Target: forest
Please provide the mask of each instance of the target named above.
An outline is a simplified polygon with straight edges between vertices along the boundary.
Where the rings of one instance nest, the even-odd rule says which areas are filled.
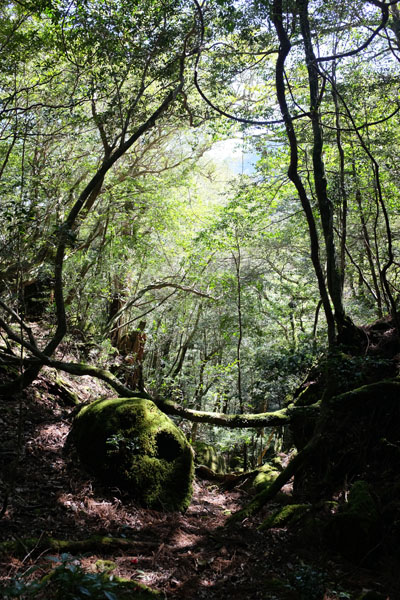
[[[118,600],[159,598],[257,600],[396,600],[400,594],[400,161],[400,0],[9,0],[0,2],[0,576],[0,597],[6,600]]]

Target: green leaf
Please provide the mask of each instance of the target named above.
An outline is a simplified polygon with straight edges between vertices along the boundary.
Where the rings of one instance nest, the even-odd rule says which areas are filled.
[[[108,600],[118,600],[117,596],[114,593],[104,590],[104,595],[107,599]]]
[[[91,597],[91,593],[86,587],[82,586],[78,586],[79,591],[84,595],[87,596]]]

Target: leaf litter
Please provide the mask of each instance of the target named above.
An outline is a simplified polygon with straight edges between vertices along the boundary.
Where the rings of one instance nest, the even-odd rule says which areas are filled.
[[[289,583],[303,565],[312,564],[325,573],[329,584],[320,600],[336,600],[354,597],[345,590],[375,589],[380,585],[379,576],[320,554],[311,548],[298,547],[292,533],[284,528],[260,533],[256,528],[275,506],[266,507],[257,515],[229,528],[224,526],[229,516],[241,507],[248,499],[247,493],[239,490],[225,491],[207,481],[195,480],[192,503],[185,514],[160,512],[140,507],[118,489],[104,487],[81,469],[73,453],[65,453],[64,446],[70,427],[73,408],[59,397],[52,383],[55,375],[46,369],[35,383],[24,392],[21,400],[6,398],[0,399],[0,421],[2,432],[0,443],[1,491],[8,485],[12,486],[6,514],[0,522],[1,540],[50,537],[66,540],[84,540],[95,535],[134,541],[129,551],[123,548],[99,549],[79,556],[80,565],[90,572],[96,571],[99,560],[107,559],[115,565],[113,575],[139,581],[161,592],[164,597],[191,600],[247,600],[304,600],[304,596]],[[44,557],[49,554],[54,555],[54,550],[38,553],[34,547],[27,547],[24,559],[11,555],[0,557],[0,582],[34,565],[42,565]],[[110,394],[99,382],[83,382],[69,375],[66,383],[85,401]],[[20,449],[18,453],[18,424],[22,424]],[[275,591],[271,591],[271,582],[276,582]]]

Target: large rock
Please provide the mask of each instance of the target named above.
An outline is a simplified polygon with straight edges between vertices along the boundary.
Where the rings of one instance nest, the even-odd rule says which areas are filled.
[[[226,472],[226,462],[224,456],[221,454],[217,454],[215,447],[202,441],[194,442],[195,458],[195,462],[199,465],[204,465],[218,474],[222,474]]]
[[[373,560],[373,551],[377,549],[382,537],[382,525],[379,513],[369,485],[366,481],[359,480],[354,483],[349,494],[348,501],[338,513],[331,519],[326,528],[327,541],[339,552],[351,560],[366,559],[370,555]]]
[[[82,462],[88,469],[104,481],[127,491],[143,505],[152,508],[170,510],[185,510],[189,506],[192,494],[192,482],[194,471],[192,450],[184,435],[166,415],[160,411],[152,401],[139,398],[97,400],[81,410],[73,423],[71,438]]]

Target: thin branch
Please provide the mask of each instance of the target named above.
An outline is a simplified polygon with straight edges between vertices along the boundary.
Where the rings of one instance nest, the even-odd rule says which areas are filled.
[[[200,61],[203,44],[205,28],[202,10],[197,0],[194,0],[199,16],[201,35],[201,42],[198,47],[194,70],[194,84],[198,92],[203,99],[210,107],[221,115],[238,122],[251,125],[260,126],[269,126],[286,123],[284,119],[268,120],[258,120],[242,118],[228,113],[215,105],[205,94],[201,88],[198,79],[198,68]],[[305,116],[309,116],[309,113],[307,113],[292,116],[292,120],[303,118]]]
[[[107,324],[107,328],[118,319],[121,315],[124,312],[132,306],[145,294],[149,291],[161,289],[169,287],[205,298],[215,301],[218,301],[219,298],[214,297],[205,292],[203,292],[200,290],[179,284],[170,282],[156,282],[149,285],[144,288],[137,294],[133,297],[127,300],[125,304],[112,318]]]
[[[9,315],[13,317],[22,328],[28,335],[30,342],[31,343],[33,347],[37,348],[37,344],[30,327],[28,327],[21,317],[11,308],[7,305],[1,300],[0,301],[0,307],[2,307]]]
[[[341,59],[342,58],[353,56],[357,54],[369,46],[369,45],[382,29],[384,29],[389,17],[389,6],[397,3],[397,0],[388,4],[380,2],[379,0],[366,0],[369,2],[380,8],[382,12],[382,20],[378,28],[374,30],[370,37],[360,46],[350,51],[339,54],[323,57],[319,57],[315,58],[315,62],[319,63],[322,62],[327,62]]]

